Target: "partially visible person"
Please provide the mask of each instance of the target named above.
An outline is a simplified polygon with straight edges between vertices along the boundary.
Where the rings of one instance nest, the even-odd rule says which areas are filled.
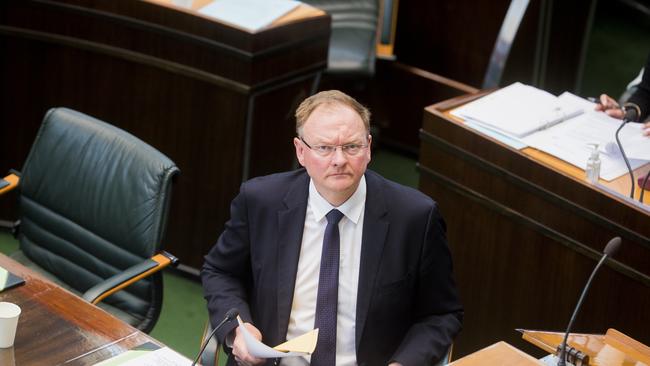
[[[637,121],[645,123],[643,130],[644,135],[650,136],[650,55],[649,53],[641,81],[636,90],[624,105],[637,109],[639,117]],[[605,94],[600,95],[600,104],[596,104],[596,110],[603,111],[610,116],[615,118],[622,119],[625,113],[617,101]]]

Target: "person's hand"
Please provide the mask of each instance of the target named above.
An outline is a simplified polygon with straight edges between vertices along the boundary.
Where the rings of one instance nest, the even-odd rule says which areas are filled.
[[[646,122],[643,127],[643,135],[646,136],[650,136],[650,122]]]
[[[402,366],[402,364],[397,362],[393,362],[388,365],[389,366]]]
[[[263,359],[254,357],[250,355],[248,351],[245,343],[243,334],[239,326],[235,331],[235,337],[232,348],[232,353],[238,365],[251,366],[264,364],[263,363],[267,360]],[[263,339],[261,333],[256,327],[249,323],[244,323],[244,325],[251,335],[252,335],[259,340]]]
[[[621,119],[624,117],[624,112],[616,101],[612,98],[605,94],[601,94],[600,99],[600,103],[596,105],[595,110],[600,111],[604,111],[608,115],[614,118]]]

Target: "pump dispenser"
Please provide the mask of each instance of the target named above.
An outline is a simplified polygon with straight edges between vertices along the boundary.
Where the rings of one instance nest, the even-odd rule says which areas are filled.
[[[592,147],[592,150],[589,158],[587,162],[585,171],[586,173],[586,177],[589,182],[593,184],[597,184],[599,180],[600,175],[600,171],[601,161],[599,157],[599,149],[598,151],[599,144],[595,143],[589,143],[588,145]]]

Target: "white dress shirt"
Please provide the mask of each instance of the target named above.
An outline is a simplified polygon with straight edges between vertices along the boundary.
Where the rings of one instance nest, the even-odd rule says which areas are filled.
[[[287,334],[287,339],[292,339],[313,329],[315,320],[320,264],[324,233],[327,224],[326,213],[335,208],[342,212],[344,216],[339,223],[340,241],[339,279],[337,321],[336,366],[356,365],[355,333],[356,306],[359,272],[366,193],[366,178],[362,176],[358,188],[348,200],[339,207],[334,207],[319,194],[310,179],[309,195],[301,248],[297,270],[294,293]],[[281,365],[288,366],[308,365],[310,357],[291,357],[282,359]]]

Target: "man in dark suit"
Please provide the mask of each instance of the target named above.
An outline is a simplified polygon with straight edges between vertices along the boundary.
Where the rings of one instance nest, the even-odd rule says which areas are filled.
[[[296,112],[298,138],[294,139],[297,158],[303,169],[256,178],[242,184],[240,192],[231,204],[231,217],[218,241],[206,257],[201,276],[212,324],[218,324],[230,308],[238,309],[247,329],[266,344],[276,345],[316,327],[320,329],[316,350],[312,356],[282,359],[281,365],[413,365],[429,365],[442,358],[461,328],[462,312],[452,275],[452,263],[446,240],[445,225],[435,203],[420,192],[387,180],[366,168],[370,160],[369,111],[352,98],[338,91],[326,91],[305,99]],[[217,333],[219,341],[232,347],[229,364],[261,364],[273,361],[255,358],[249,354],[237,324],[234,320]]]

